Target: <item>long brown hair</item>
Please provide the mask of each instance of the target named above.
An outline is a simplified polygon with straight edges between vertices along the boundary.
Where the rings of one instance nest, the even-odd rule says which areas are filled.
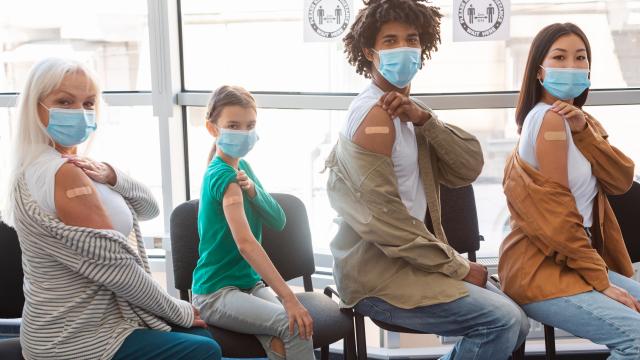
[[[205,117],[206,121],[216,124],[224,108],[228,106],[238,106],[256,111],[257,108],[254,97],[245,89],[239,86],[223,85],[213,91],[209,100]],[[208,157],[208,164],[212,160],[216,152],[215,140]]]
[[[543,88],[538,79],[537,75],[541,65],[554,42],[559,38],[563,36],[573,34],[578,36],[584,42],[586,49],[590,68],[591,66],[591,50],[589,42],[585,34],[577,25],[570,23],[555,23],[544,28],[537,34],[532,43],[528,57],[523,80],[516,110],[516,121],[518,128],[518,133],[520,133],[525,119],[527,115],[531,110],[540,100],[543,94]],[[589,89],[586,89],[584,92],[574,99],[573,105],[581,108],[587,100]]]

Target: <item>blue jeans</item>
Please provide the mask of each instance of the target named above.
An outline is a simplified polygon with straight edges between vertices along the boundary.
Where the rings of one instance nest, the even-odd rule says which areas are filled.
[[[597,291],[590,291],[576,295],[551,299],[527,304],[522,306],[526,313],[532,318],[546,324],[566,331],[576,336],[590,340],[595,343],[606,345],[611,350],[609,360],[635,360],[640,359],[640,313],[635,311]],[[636,298],[640,298],[640,283],[609,270],[609,279],[611,283],[624,289]]]
[[[500,360],[506,360],[517,347],[525,340],[529,330],[529,320],[523,311],[510,299],[504,295],[494,286],[488,283],[486,289],[464,282],[470,294],[451,302],[419,307],[411,309],[404,309],[396,307],[379,298],[366,298],[360,301],[356,306],[357,311],[373,319],[427,333],[431,333],[446,336],[464,336],[455,345],[451,352],[441,358],[447,360],[481,360],[485,359]]]
[[[136,329],[127,337],[122,345],[113,358],[113,360],[122,360],[127,359],[134,360],[171,360],[175,359],[194,360],[221,360],[221,350],[219,346],[206,329],[198,328],[185,329],[176,326],[171,332],[166,332],[149,329]]]

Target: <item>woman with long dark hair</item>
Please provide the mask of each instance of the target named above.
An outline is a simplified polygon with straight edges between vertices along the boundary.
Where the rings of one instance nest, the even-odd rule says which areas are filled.
[[[634,162],[608,142],[608,135],[598,121],[582,109],[587,99],[590,83],[591,49],[586,35],[574,23],[557,24],[545,27],[536,35],[531,47],[516,113],[516,117],[520,138],[517,148],[507,162],[504,179],[504,189],[510,210],[512,230],[501,245],[499,271],[504,291],[523,307],[529,317],[611,348],[610,359],[640,359],[640,284],[628,278],[634,272],[618,223],[605,195],[625,193],[633,182]]]

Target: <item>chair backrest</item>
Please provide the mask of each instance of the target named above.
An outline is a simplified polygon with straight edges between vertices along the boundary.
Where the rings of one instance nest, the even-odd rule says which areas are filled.
[[[1,222],[0,223],[0,291],[2,294],[0,297],[0,318],[21,318],[22,310],[24,304],[23,283],[23,273],[21,259],[21,252],[17,234],[14,229]]]
[[[306,291],[312,291],[311,276],[315,271],[315,267],[311,237],[306,209],[303,203],[293,195],[283,194],[271,194],[284,210],[287,219],[285,228],[280,232],[263,227],[262,245],[276,268],[286,281],[302,276]],[[198,251],[199,237],[197,229],[197,221],[199,200],[191,200],[180,205],[173,210],[170,219],[170,230],[175,286],[180,292],[181,298],[187,299],[186,295],[192,284],[192,275],[198,260]]]
[[[609,202],[613,209],[621,229],[624,240],[632,262],[640,262],[640,237],[640,219],[638,215],[640,212],[640,183],[634,182],[630,190],[625,194],[613,196],[608,196]]]
[[[474,192],[472,184],[459,188],[451,188],[441,185],[440,187],[441,217],[442,225],[449,244],[460,253],[467,253],[470,260],[475,261],[475,253],[480,247],[480,242],[483,238],[480,234],[479,229],[476,205]]]

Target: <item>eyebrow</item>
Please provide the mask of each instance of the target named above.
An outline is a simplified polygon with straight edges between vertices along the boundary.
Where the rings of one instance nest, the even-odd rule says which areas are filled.
[[[565,49],[560,48],[556,48],[551,50],[552,51],[556,51],[567,52],[567,50]],[[580,50],[579,48],[576,52],[586,51],[586,49],[582,48]]]

